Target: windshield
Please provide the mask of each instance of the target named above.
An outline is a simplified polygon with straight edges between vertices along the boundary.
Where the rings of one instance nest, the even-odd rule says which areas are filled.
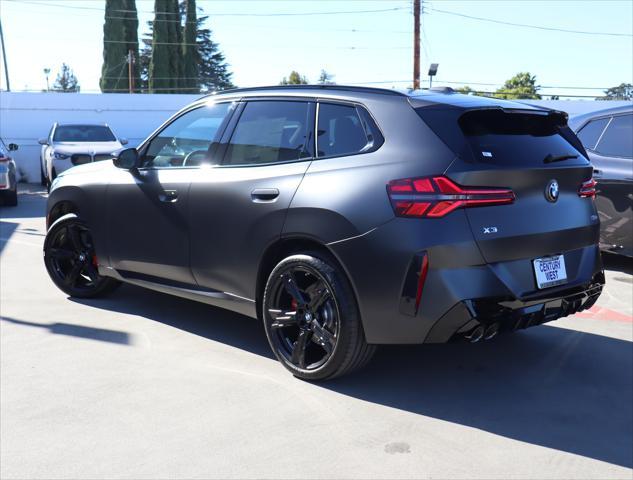
[[[64,126],[58,126],[55,131],[53,138],[53,142],[109,142],[116,141],[116,139],[109,127],[105,126],[89,125],[66,125]]]

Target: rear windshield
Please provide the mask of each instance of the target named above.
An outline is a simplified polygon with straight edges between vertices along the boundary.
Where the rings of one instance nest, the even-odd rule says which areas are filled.
[[[451,110],[453,118],[450,122],[448,112],[426,112],[422,109],[417,109],[420,116],[447,144],[454,152],[465,160],[496,165],[517,166],[539,166],[555,162],[565,166],[571,163],[587,163],[585,150],[569,128],[563,115],[558,113],[542,114],[504,111],[500,109],[487,109],[467,111],[467,112]]]
[[[55,131],[53,138],[53,142],[105,142],[116,141],[116,139],[109,127],[105,126],[91,125],[66,125],[64,126],[58,126]]]

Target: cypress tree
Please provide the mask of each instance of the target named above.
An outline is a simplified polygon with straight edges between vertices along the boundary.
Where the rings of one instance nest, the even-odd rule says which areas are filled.
[[[126,52],[132,51],[133,58],[132,73],[134,80],[134,91],[139,91],[140,81],[139,54],[138,28],[139,24],[135,0],[124,0],[125,7],[124,18],[124,36]]]
[[[104,35],[103,60],[100,84],[101,92],[114,92],[127,86],[127,74],[126,61],[127,49],[125,43],[120,43],[124,38],[125,25],[120,11],[125,9],[125,0],[106,0],[104,25],[103,29]]]
[[[196,43],[197,31],[197,21],[196,4],[195,0],[185,0],[185,11],[186,9],[184,32],[184,40],[182,46],[182,75],[181,90],[186,93],[194,93],[198,91],[199,59],[198,47]]]
[[[169,42],[169,22],[165,21],[171,16],[167,14],[169,0],[155,0],[155,16],[153,26],[152,47],[149,68],[149,89],[151,93],[164,93],[169,92],[170,82],[169,78],[172,73],[170,68],[169,59],[169,46],[165,44]]]
[[[183,66],[182,57],[182,41],[183,35],[181,23],[181,19],[178,0],[169,0],[170,23],[169,21],[169,54],[170,74],[171,78],[170,81],[171,93],[177,93],[181,87]]]

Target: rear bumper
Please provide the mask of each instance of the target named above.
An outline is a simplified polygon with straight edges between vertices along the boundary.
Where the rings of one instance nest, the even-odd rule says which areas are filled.
[[[532,257],[487,264],[478,248],[462,211],[455,211],[440,222],[420,220],[395,219],[363,235],[328,245],[346,271],[356,294],[367,342],[375,344],[412,344],[445,342],[479,324],[500,323],[501,330],[547,322],[589,307],[599,295],[604,281],[596,228],[592,238],[570,243],[564,252],[558,250],[560,244],[535,249]],[[568,278],[566,284],[541,290],[537,290],[532,259],[558,253],[564,253]],[[416,271],[410,276],[412,260],[423,254],[428,255],[428,270],[417,310],[410,304],[415,301]]]
[[[604,274],[600,272],[594,276],[591,282],[587,285],[567,290],[554,295],[547,295],[530,300],[522,300],[500,297],[492,297],[461,301],[448,311],[433,327],[426,338],[425,343],[444,343],[453,339],[464,338],[473,338],[473,334],[480,326],[486,331],[504,332],[527,328],[549,322],[587,309],[594,305],[601,293],[604,285]]]

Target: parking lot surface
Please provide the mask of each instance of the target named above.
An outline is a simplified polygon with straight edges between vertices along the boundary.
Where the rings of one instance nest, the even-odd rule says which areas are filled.
[[[0,208],[0,370],[0,477],[14,478],[633,478],[633,281],[631,262],[606,257],[607,287],[600,300],[590,311],[483,343],[380,348],[370,365],[359,373],[317,385],[295,380],[274,360],[259,322],[230,312],[126,285],[105,299],[79,300],[66,297],[48,278],[42,260],[45,195],[33,186],[22,190],[17,208]]]

